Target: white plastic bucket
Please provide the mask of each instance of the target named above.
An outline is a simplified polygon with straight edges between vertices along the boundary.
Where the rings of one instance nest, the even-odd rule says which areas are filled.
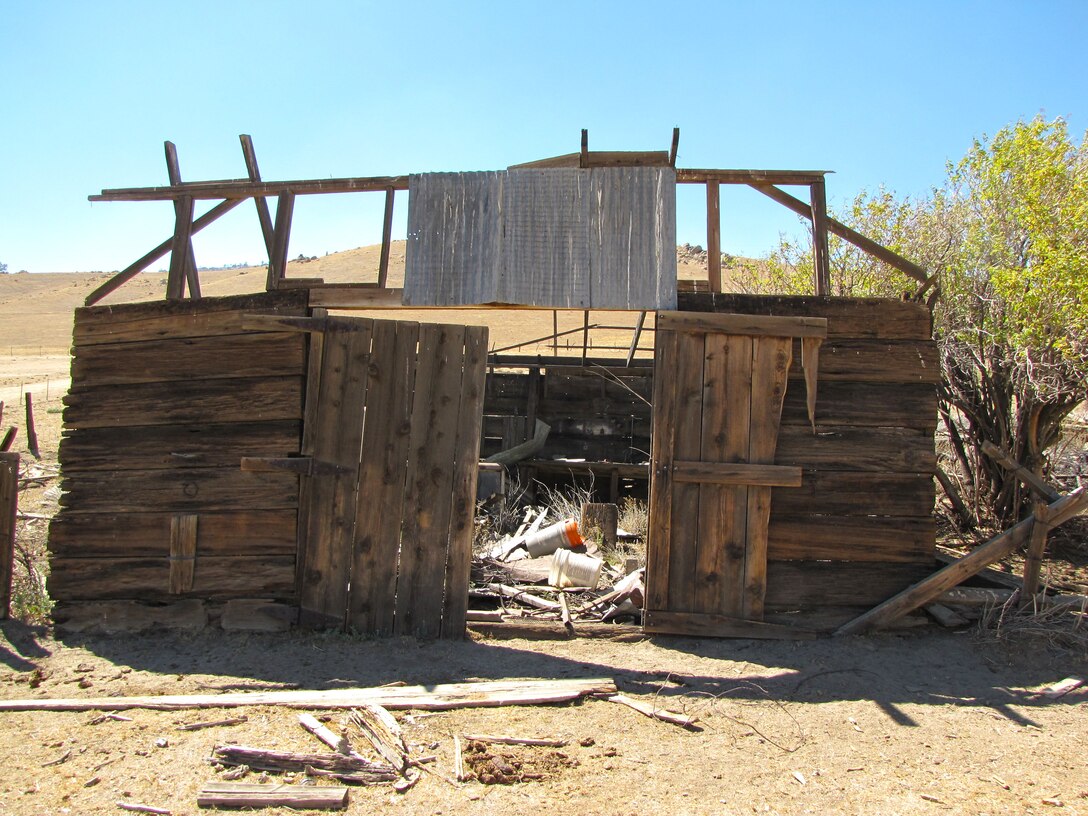
[[[567,520],[550,526],[527,536],[522,543],[531,558],[535,558],[553,553],[560,549],[568,549],[573,546],[578,546],[584,542],[578,532],[578,523],[574,520]]]
[[[552,564],[549,576],[549,584],[556,587],[584,587],[592,589],[597,587],[604,561],[593,557],[563,549],[559,549],[552,555]]]

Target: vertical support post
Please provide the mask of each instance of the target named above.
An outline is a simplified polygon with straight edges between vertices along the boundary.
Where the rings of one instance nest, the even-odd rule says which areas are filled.
[[[558,311],[553,309],[553,357],[559,357],[558,344],[558,336],[559,332],[558,327]]]
[[[828,220],[826,206],[825,184],[822,180],[810,185],[810,196],[812,216],[812,225],[814,268],[814,285],[816,296],[829,296],[831,292],[830,277],[830,264],[828,238]]]
[[[588,353],[589,329],[589,310],[584,310],[583,335],[583,347],[581,360],[582,366],[586,364]]]
[[[286,271],[291,223],[293,211],[294,193],[290,192],[283,192],[278,198],[274,232],[273,249],[269,259],[268,278],[268,291],[275,289],[286,276]]]
[[[195,299],[200,297],[200,288],[193,247],[190,233],[190,238],[187,245],[185,263],[185,279],[188,284],[190,297]],[[176,186],[182,183],[176,147],[172,142],[166,140],[164,144],[168,175],[171,186]],[[175,210],[177,210],[177,201],[175,201]],[[190,222],[192,219],[192,214],[190,214]]]
[[[184,297],[188,250],[192,233],[193,199],[189,196],[180,196],[175,201],[175,230],[171,248],[171,259],[168,276],[166,296],[168,300],[179,300]]]
[[[391,236],[394,205],[395,189],[390,186],[386,191],[383,231],[378,274],[378,288],[386,288],[387,284],[389,261],[391,245]]]
[[[0,452],[0,620],[8,619],[11,595],[16,527],[18,492],[19,454],[12,452]]]
[[[25,405],[26,427],[28,451],[37,459],[41,459],[35,424],[32,395],[29,391],[25,395]]]
[[[669,163],[671,167],[675,168],[676,164],[680,134],[680,128],[675,126],[673,130],[672,141],[669,156]]]
[[[721,268],[719,181],[707,181],[707,242],[708,264],[708,277],[710,292],[722,292]]]
[[[271,256],[274,240],[274,229],[269,209],[265,197],[259,196],[254,199],[267,254]],[[254,182],[261,182],[261,177],[251,137],[245,134],[239,136],[249,179]]]
[[[580,158],[579,164],[580,168],[588,168],[588,129],[581,129],[581,135]]]
[[[1023,580],[1020,602],[1022,607],[1032,603],[1040,588],[1040,576],[1043,557],[1045,552],[1048,532],[1048,526],[1045,520],[1048,512],[1047,503],[1037,498],[1033,501],[1034,520],[1025,557]]]

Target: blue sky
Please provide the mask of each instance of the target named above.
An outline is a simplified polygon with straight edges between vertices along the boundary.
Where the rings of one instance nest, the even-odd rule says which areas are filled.
[[[237,134],[252,134],[264,178],[280,179],[488,169],[577,150],[581,127],[590,129],[590,149],[666,149],[674,126],[681,127],[679,166],[835,170],[827,185],[832,207],[880,184],[904,194],[922,194],[942,180],[946,161],[962,156],[972,139],[1020,119],[1065,117],[1077,138],[1088,126],[1087,2],[797,2],[761,3],[525,2],[186,2],[0,2],[0,261],[34,272],[120,269],[170,234],[174,217],[169,203],[89,203],[86,197],[102,188],[166,184],[162,141],[177,143],[183,177],[190,180],[244,176]],[[321,254],[380,241],[382,195],[301,197],[297,203],[290,254]],[[722,203],[723,251],[756,256],[772,247],[781,231],[798,232],[797,218],[748,189],[724,189]],[[200,265],[265,260],[256,215],[247,204],[196,237]],[[678,240],[705,243],[703,188],[686,187],[678,195]],[[402,236],[406,206],[399,202],[396,230]]]

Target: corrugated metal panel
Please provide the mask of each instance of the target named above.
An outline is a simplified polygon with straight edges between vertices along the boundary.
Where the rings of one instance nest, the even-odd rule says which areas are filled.
[[[410,305],[465,305],[494,302],[561,308],[673,309],[676,303],[675,217],[675,171],[664,167],[516,170],[503,173],[430,174],[410,177],[409,227],[404,302]]]

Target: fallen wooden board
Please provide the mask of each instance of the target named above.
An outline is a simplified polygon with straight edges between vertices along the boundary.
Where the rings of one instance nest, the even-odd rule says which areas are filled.
[[[631,698],[621,694],[616,694],[603,697],[608,701],[626,706],[648,717],[684,727],[693,730],[701,730],[697,724],[697,720],[686,715],[666,710],[655,705]]]
[[[331,753],[302,753],[268,750],[238,745],[219,745],[213,749],[211,761],[224,765],[237,766],[246,766],[252,769],[273,772],[317,773],[363,784],[370,785],[394,782],[400,775],[393,767],[383,763],[371,761],[357,754]]]
[[[197,802],[200,807],[289,807],[301,809],[342,809],[348,805],[348,789],[342,786],[326,787],[274,784],[226,783],[212,783],[204,786],[198,794]]]
[[[468,707],[544,704],[566,702],[592,695],[615,694],[617,690],[614,681],[602,678],[583,679],[490,681],[473,683],[438,684],[432,687],[416,686],[341,689],[317,691],[299,690],[211,695],[182,695],[4,700],[0,702],[0,711],[112,711],[138,708],[161,710],[201,708],[225,708],[255,705],[266,705],[323,709],[358,707],[367,704],[376,704],[392,710],[445,710]]]

